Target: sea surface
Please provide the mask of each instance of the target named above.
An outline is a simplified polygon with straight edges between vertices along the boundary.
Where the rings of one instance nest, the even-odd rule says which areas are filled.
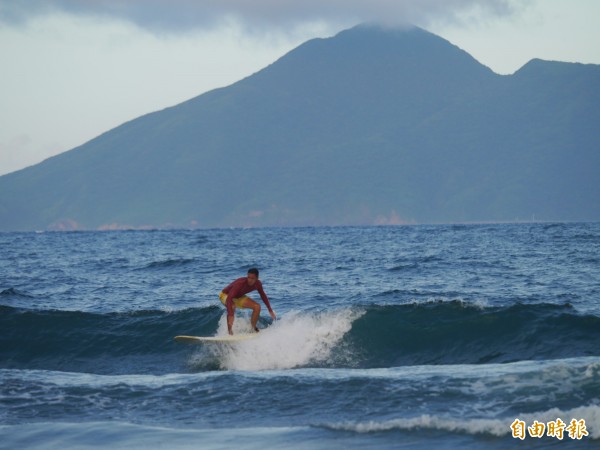
[[[503,224],[373,227],[291,228],[31,233],[0,233],[0,449],[232,449],[290,448],[295,449],[425,449],[600,448],[600,223],[523,223]],[[263,306],[258,338],[233,344],[190,345],[173,342],[176,335],[226,334],[225,310],[218,300],[218,291],[256,265],[278,318],[274,323]],[[237,311],[235,332],[249,331],[249,314]]]

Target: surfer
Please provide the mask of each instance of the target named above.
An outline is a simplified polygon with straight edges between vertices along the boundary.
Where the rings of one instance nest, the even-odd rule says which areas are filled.
[[[251,324],[252,329],[257,332],[260,330],[256,326],[260,313],[261,306],[245,294],[257,290],[262,300],[266,306],[273,320],[276,320],[276,315],[270,305],[269,299],[263,289],[261,281],[258,279],[259,275],[259,271],[255,268],[249,269],[246,277],[242,277],[235,280],[222,290],[219,296],[220,300],[227,309],[227,325],[229,334],[233,336],[234,311],[236,307],[250,309],[252,309]]]

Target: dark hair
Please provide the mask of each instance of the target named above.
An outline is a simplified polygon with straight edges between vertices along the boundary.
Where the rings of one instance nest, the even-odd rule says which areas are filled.
[[[251,268],[248,270],[248,274],[252,274],[256,275],[257,279],[259,275],[259,272],[257,268]]]

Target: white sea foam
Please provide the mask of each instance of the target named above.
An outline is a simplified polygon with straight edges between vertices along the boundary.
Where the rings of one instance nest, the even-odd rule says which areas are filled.
[[[562,410],[558,408],[554,408],[544,411],[519,415],[518,419],[525,421],[528,425],[536,421],[546,423],[550,421],[555,421],[558,417],[564,422],[568,424],[572,419],[581,420],[585,420],[586,427],[589,434],[589,438],[594,439],[600,439],[600,405],[591,405],[587,406],[583,406],[567,410]]]
[[[137,449],[159,448],[183,450],[195,450],[199,448],[240,448],[240,443],[254,440],[264,443],[268,442],[273,447],[284,447],[292,436],[311,432],[310,427],[264,427],[242,428],[231,427],[219,429],[189,429],[177,427],[145,425],[114,420],[109,422],[46,422],[9,425],[0,424],[0,433],[3,437],[0,448],[12,449],[19,448],[51,450],[55,449],[62,450],[66,448],[88,449],[97,448],[115,448],[132,450]],[[253,446],[241,445],[245,448],[261,448],[265,446],[258,444]]]
[[[392,419],[383,421],[347,422],[324,424],[325,428],[363,433],[399,430],[409,431],[426,429],[473,435],[482,434],[497,436],[511,435],[511,423],[516,419],[522,420],[529,426],[535,421],[545,423],[559,419],[568,424],[574,419],[579,420],[584,419],[588,435],[583,438],[588,439],[600,440],[600,405],[591,405],[565,410],[554,408],[544,411],[519,415],[515,417],[503,418],[475,418],[465,419],[425,414],[417,417]],[[566,430],[564,438],[569,439]]]
[[[495,419],[468,419],[446,418],[425,414],[418,417],[395,419],[384,421],[371,421],[355,423],[348,422],[325,425],[326,428],[337,430],[352,431],[360,433],[365,433],[398,430],[404,430],[408,431],[425,429],[440,430],[454,433],[477,434],[488,434],[496,436],[502,436],[510,432],[510,421]]]
[[[231,345],[219,345],[212,347],[212,351],[216,354],[223,368],[233,370],[262,370],[287,369],[305,365],[315,362],[327,362],[332,356],[332,350],[350,329],[354,320],[364,314],[355,310],[347,309],[342,309],[337,311],[323,312],[293,312],[289,313],[261,332],[257,339],[239,342]],[[224,318],[220,324],[218,334],[224,334],[226,330],[226,324]],[[235,323],[245,321],[245,319],[237,319]],[[247,324],[237,325],[247,328]]]

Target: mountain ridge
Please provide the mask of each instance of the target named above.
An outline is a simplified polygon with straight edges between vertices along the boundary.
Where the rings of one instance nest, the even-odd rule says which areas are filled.
[[[360,25],[330,38],[309,40],[260,71],[229,86],[204,93],[185,102],[129,121],[74,149],[18,172],[0,177],[0,230],[73,228],[271,226],[486,221],[529,219],[534,213],[540,220],[600,220],[598,179],[600,135],[594,126],[599,119],[600,66],[532,60],[512,75],[498,75],[450,42],[419,28],[392,30]]]

